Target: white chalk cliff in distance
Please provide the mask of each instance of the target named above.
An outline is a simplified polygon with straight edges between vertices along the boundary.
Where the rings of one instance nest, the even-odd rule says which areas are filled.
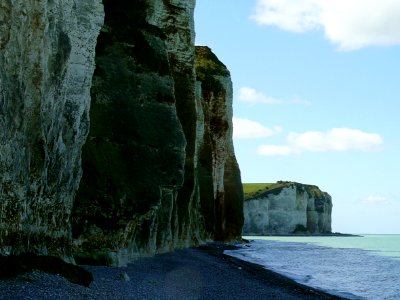
[[[322,234],[331,233],[331,223],[332,201],[331,196],[327,193],[320,190],[317,186],[300,184],[300,183],[280,181],[254,193],[245,195],[246,200],[244,203],[244,220],[243,235],[277,235],[300,234]]]

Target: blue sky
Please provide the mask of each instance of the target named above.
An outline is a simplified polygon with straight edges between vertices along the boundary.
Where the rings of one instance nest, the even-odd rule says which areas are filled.
[[[333,197],[333,231],[359,233],[400,233],[400,133],[400,1],[396,0],[233,0],[197,0],[195,14],[196,44],[209,46],[231,72],[234,91],[234,145],[244,182],[274,182],[280,180],[288,180],[317,185]]]

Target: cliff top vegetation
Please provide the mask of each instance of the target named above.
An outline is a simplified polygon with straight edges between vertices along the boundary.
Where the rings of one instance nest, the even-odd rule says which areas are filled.
[[[213,76],[217,75],[224,76],[229,76],[229,72],[227,68],[218,58],[212,51],[209,47],[205,46],[196,46],[195,50],[196,52],[196,63],[195,63],[197,75],[200,81],[204,81],[207,76]]]
[[[222,76],[226,77],[231,75],[226,67],[217,57],[211,50],[208,46],[196,46],[195,55],[196,53],[195,69],[196,67],[196,77],[198,81],[202,82],[203,90],[212,90],[216,92],[219,92],[223,90],[221,83],[214,76]]]
[[[318,187],[314,185],[310,185],[289,181],[278,181],[275,183],[243,183],[244,197],[245,201],[252,199],[268,196],[266,195],[271,194],[279,194],[283,188],[288,187],[292,187],[296,186],[310,193],[313,197],[318,198],[326,197],[327,193],[321,191]]]

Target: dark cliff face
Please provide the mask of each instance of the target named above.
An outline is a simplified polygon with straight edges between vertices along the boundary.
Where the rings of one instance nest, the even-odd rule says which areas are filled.
[[[166,37],[162,30],[146,21],[147,2],[143,1],[132,2],[128,5],[117,5],[110,1],[105,1],[105,25],[100,35],[96,49],[96,69],[93,80],[91,109],[90,113],[91,125],[89,136],[83,150],[83,176],[74,207],[73,233],[75,238],[82,239],[81,250],[86,251],[129,249],[133,252],[150,252],[159,245],[173,243],[174,219],[177,218],[175,205],[177,189],[182,185],[186,142],[176,112],[174,86],[166,45]]]
[[[192,1],[175,1],[174,6],[165,1],[137,1],[127,6],[116,6],[114,2],[105,1],[105,23],[96,48],[96,70],[93,78],[90,133],[83,150],[83,176],[74,207],[73,230],[76,258],[93,257],[104,253],[112,264],[122,264],[141,254],[156,253],[194,245],[209,239],[227,240],[240,237],[242,222],[242,194],[239,170],[234,156],[232,141],[231,84],[229,74],[224,65],[224,74],[216,74],[211,66],[206,66],[198,72],[201,83],[201,99],[196,99],[195,56]],[[211,79],[219,84],[218,90],[208,84]],[[208,72],[207,80],[201,79],[203,72]],[[202,166],[212,164],[217,159],[218,163],[206,168]],[[204,61],[204,57],[200,55],[197,60]]]
[[[44,1],[5,0],[0,3],[0,151],[0,254],[20,253],[49,254],[70,257],[72,248],[78,262],[110,264],[123,264],[142,254],[151,254],[199,244],[208,239],[227,240],[240,237],[242,222],[242,189],[239,170],[234,154],[232,140],[232,84],[226,67],[206,48],[198,48],[196,81],[193,13],[195,0],[128,0]]]

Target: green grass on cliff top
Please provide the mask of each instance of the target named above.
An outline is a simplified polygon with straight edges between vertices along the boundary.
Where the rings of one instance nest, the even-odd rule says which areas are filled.
[[[275,183],[243,183],[244,197],[245,201],[250,199],[257,198],[266,192],[271,193],[279,193],[282,188],[290,186],[302,186],[306,188],[314,196],[318,197],[322,197],[325,193],[319,190],[318,186],[302,184],[296,182],[286,181],[279,181]]]
[[[287,184],[280,183],[276,182],[278,183],[243,183],[244,198],[247,200],[252,198],[256,198],[260,195],[268,191],[273,190],[277,188],[281,188],[285,186],[287,186]]]
[[[207,77],[219,75],[222,76],[229,76],[230,74],[227,68],[218,58],[212,51],[209,47],[205,46],[196,46],[195,51],[196,49],[196,64],[195,62],[196,72],[197,76],[200,81],[204,81]]]

